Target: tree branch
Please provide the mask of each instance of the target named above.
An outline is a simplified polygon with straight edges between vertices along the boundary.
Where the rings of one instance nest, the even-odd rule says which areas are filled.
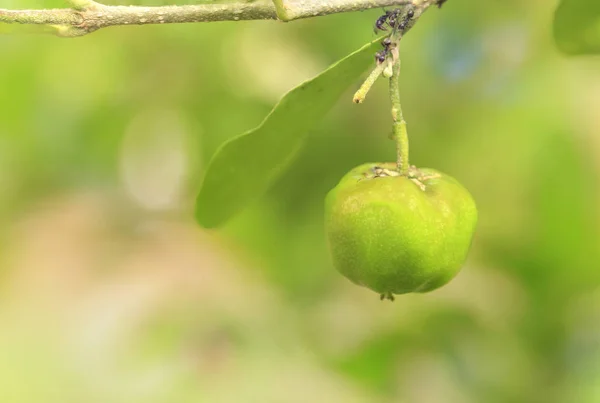
[[[66,0],[72,8],[39,10],[12,10],[0,9],[0,23],[11,23],[44,25],[52,27],[57,35],[65,37],[82,36],[108,26],[227,21],[254,20],[273,20],[290,21],[303,18],[389,6],[399,6],[412,4],[422,10],[439,3],[441,0],[273,0],[273,4],[256,2],[252,3],[235,3],[148,7],[140,6],[107,6],[91,0]]]
[[[298,19],[327,15],[337,13],[366,10],[372,8],[378,8],[392,6],[401,6],[419,2],[418,1],[404,0],[273,0],[277,11],[278,18],[283,21],[290,21]]]

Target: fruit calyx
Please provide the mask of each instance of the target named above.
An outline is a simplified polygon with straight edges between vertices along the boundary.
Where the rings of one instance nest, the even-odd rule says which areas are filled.
[[[378,165],[375,165],[363,173],[364,179],[368,180],[385,177],[392,177],[403,176],[398,170],[396,165],[392,163],[383,163]],[[424,192],[427,188],[427,181],[433,179],[440,178],[439,174],[426,173],[420,170],[414,165],[409,168],[408,174],[406,176],[413,182]]]
[[[389,292],[388,293],[384,293],[380,294],[380,299],[381,301],[388,300],[392,302],[396,301],[394,296],[393,293]]]

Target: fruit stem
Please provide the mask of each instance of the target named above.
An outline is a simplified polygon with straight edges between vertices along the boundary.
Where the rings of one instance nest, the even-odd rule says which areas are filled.
[[[397,166],[399,174],[407,177],[409,173],[409,144],[406,121],[404,120],[403,113],[401,108],[399,83],[401,62],[397,59],[393,67],[393,73],[390,79],[390,96],[392,107],[393,129],[393,137],[396,142],[397,152]]]

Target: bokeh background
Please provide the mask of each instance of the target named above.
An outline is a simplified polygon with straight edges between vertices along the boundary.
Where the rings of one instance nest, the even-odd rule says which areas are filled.
[[[109,28],[82,38],[65,40],[4,26],[0,38],[0,397],[2,403],[306,402],[513,403],[558,402],[595,403],[600,401],[600,58],[563,58],[552,45],[551,28],[556,1],[484,1],[450,0],[441,11],[430,10],[403,41],[402,97],[410,134],[412,162],[422,167],[434,167],[458,178],[479,202],[480,221],[469,261],[454,282],[430,294],[400,296],[393,304],[339,276],[330,265],[323,232],[323,198],[347,170],[364,162],[394,159],[386,84],[382,81],[360,108],[350,102],[358,81],[312,134],[307,145],[286,175],[263,197],[220,231],[204,231],[193,222],[193,201],[207,163],[221,142],[257,125],[285,92],[375,37],[371,28],[381,9],[288,23],[248,22]],[[0,0],[2,8],[62,6],[58,0]]]

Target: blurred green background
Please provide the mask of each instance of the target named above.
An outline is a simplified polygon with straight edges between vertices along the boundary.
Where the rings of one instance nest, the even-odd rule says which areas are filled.
[[[371,28],[381,9],[291,22],[246,22],[110,28],[73,40],[16,32],[0,36],[0,403],[306,402],[515,403],[555,402],[596,403],[600,401],[600,58],[565,58],[555,49],[550,32],[556,1],[448,1],[441,11],[430,10],[403,41],[402,98],[411,141],[411,161],[420,167],[434,167],[459,179],[479,202],[480,222],[469,261],[456,280],[431,294],[400,296],[394,303],[382,302],[374,292],[352,285],[331,268],[323,231],[323,198],[347,170],[366,161],[393,160],[387,88],[382,80],[360,108],[350,102],[358,81],[313,134],[296,162],[270,192],[220,231],[204,231],[193,222],[193,202],[206,164],[221,142],[257,125],[285,92],[375,37]],[[60,1],[2,0],[1,7],[14,8],[61,6]]]

